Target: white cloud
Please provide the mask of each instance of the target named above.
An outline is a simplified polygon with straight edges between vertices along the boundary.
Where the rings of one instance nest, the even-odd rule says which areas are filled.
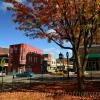
[[[52,29],[48,30],[47,29],[47,33],[55,33],[56,31]]]
[[[43,50],[45,54],[51,54],[54,58],[58,56],[60,52],[60,50],[55,48],[47,48]]]
[[[24,2],[26,0],[15,0],[19,2]]]
[[[13,5],[9,3],[1,2],[0,9],[2,9],[4,11],[8,10],[7,9],[7,7],[13,7]],[[26,0],[15,0],[22,3]]]
[[[72,55],[72,50],[70,50],[68,49],[67,51],[69,55],[69,58],[71,58],[73,54]]]
[[[47,48],[43,50],[44,52],[44,54],[50,54],[55,58],[59,58],[59,53],[61,52],[64,56],[66,59],[66,52],[68,52],[69,56],[70,59],[72,56],[72,50],[67,49],[69,50],[58,48]]]
[[[2,2],[1,6],[0,4],[0,9],[4,11],[8,10],[7,9],[7,7],[13,7],[13,5],[9,3]]]

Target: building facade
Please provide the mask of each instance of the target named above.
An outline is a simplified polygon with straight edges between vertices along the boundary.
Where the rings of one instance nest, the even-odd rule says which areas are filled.
[[[36,71],[36,73],[40,71],[40,66],[41,68],[40,63],[41,62],[37,63],[39,62],[35,63],[32,62],[34,62],[34,59],[41,59],[42,51],[36,48],[33,48],[33,47],[26,44],[17,44],[13,45],[10,45],[9,52],[9,72],[13,72],[13,71],[21,73],[19,72],[23,72],[29,70],[29,66],[30,66],[30,70],[34,72]],[[30,60],[31,62],[29,65]],[[32,65],[34,64],[34,66]],[[35,68],[36,66],[36,70]]]
[[[89,48],[88,53],[86,57],[87,60],[87,64],[85,69],[87,72],[91,72],[92,70],[92,73],[100,73],[100,34],[98,33],[94,36],[93,43],[93,44],[91,48]],[[80,48],[80,54],[83,55],[84,53],[82,45]],[[81,58],[82,60],[82,57]]]
[[[29,52],[26,56],[26,64],[27,68],[26,66],[27,70],[26,68],[27,71],[31,71],[35,73],[41,73],[42,69],[42,55],[37,53],[31,52]]]
[[[67,59],[65,58],[61,59],[63,60],[57,59],[57,70],[60,71],[67,70],[68,64]]]
[[[52,56],[49,54],[43,54],[42,57],[42,65],[43,69],[42,67],[43,71],[41,72],[45,73],[49,72],[49,68],[51,67],[51,62]]]
[[[47,69],[48,71],[49,72],[55,72],[57,68],[57,64],[56,59],[52,57],[50,61],[50,67],[49,65]]]

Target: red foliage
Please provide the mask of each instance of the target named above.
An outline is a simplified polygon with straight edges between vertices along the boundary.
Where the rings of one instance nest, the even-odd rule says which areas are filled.
[[[18,22],[22,26],[23,24],[23,31],[25,26],[29,27],[28,26],[29,23],[26,23],[27,20],[33,20],[33,22],[29,24],[33,27],[31,28],[39,28],[39,30],[42,25],[49,27],[49,29],[53,29],[57,31],[58,34],[55,34],[61,37],[72,36],[70,35],[73,31],[73,35],[77,35],[78,37],[77,33],[81,34],[80,33],[80,27],[75,27],[78,23],[74,22],[74,24],[70,24],[72,23],[72,20],[78,20],[80,21],[82,17],[86,17],[84,18],[87,19],[87,20],[93,17],[96,13],[96,11],[99,11],[100,9],[100,4],[97,3],[100,2],[100,0],[93,1],[93,2],[90,0],[58,0],[28,0],[28,2],[30,2],[34,5],[31,7],[29,6],[21,3],[14,0],[5,0],[5,2],[8,2],[13,4],[14,6],[11,10],[15,11],[16,15],[16,22]],[[19,15],[21,15],[23,20],[19,20]],[[38,25],[34,25],[32,24],[37,24],[37,21],[39,21],[38,26],[41,26],[39,27],[36,26]],[[46,34],[48,34],[42,28],[43,33]],[[94,15],[92,14],[91,10],[94,10]],[[61,27],[58,31],[58,26],[62,26]],[[61,31],[65,32],[63,35],[61,32]],[[37,34],[38,36],[40,32],[38,31]],[[77,36],[73,36],[69,38],[72,38]],[[66,30],[70,28],[72,30]],[[63,22],[66,21],[66,23]],[[51,24],[52,22],[52,26]],[[45,35],[47,36],[49,35]],[[30,30],[31,32],[31,29]],[[55,35],[54,36],[55,38]]]

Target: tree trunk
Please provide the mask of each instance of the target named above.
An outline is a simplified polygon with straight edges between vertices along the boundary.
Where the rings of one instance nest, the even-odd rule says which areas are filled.
[[[82,66],[81,63],[79,52],[74,52],[75,54],[75,66],[77,69],[77,79],[78,91],[82,92],[83,90],[84,92],[84,71]]]

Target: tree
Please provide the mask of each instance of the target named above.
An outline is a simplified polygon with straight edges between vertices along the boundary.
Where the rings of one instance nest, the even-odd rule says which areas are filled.
[[[4,56],[1,60],[0,65],[2,68],[2,92],[3,90],[3,68],[4,68],[6,63],[5,58]]]
[[[83,79],[84,73],[84,68],[86,64],[85,63],[85,58],[88,52],[88,50],[91,46],[93,41],[93,37],[97,34],[100,34],[97,32],[100,28],[100,0],[25,0],[28,1],[24,4],[14,0],[4,0],[7,2],[12,4],[14,6],[7,9],[14,11],[13,17],[14,15],[14,20],[12,20],[16,23],[18,23],[18,25],[17,29],[22,30],[26,32],[26,36],[33,38],[47,38],[49,42],[53,41],[54,42],[62,48],[67,49],[72,49],[73,52],[75,57],[75,63],[77,70],[77,74],[78,86],[81,90],[82,88]],[[84,51],[84,59],[83,63],[81,63],[80,58],[80,54],[79,49],[82,44]],[[72,48],[67,47],[66,43],[69,41],[72,45]],[[49,32],[49,34],[47,30],[55,30],[53,31]]]

